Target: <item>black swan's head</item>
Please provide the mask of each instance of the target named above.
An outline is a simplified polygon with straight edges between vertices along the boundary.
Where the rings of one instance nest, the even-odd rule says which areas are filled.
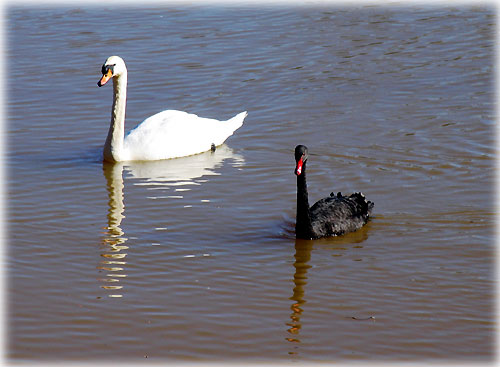
[[[303,166],[306,162],[308,157],[308,150],[306,146],[302,145],[297,145],[295,149],[295,154],[296,166],[295,171],[294,171],[297,176],[301,175],[303,171]]]

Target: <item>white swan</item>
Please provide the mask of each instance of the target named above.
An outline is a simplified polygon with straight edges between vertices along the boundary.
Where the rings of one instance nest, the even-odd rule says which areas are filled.
[[[104,85],[112,78],[113,82],[113,102],[109,132],[104,146],[103,155],[104,160],[112,162],[125,161],[145,161],[166,159],[187,156],[207,151],[222,144],[237,129],[242,126],[244,118],[248,115],[246,111],[241,113],[226,121],[219,121],[214,119],[202,118],[196,115],[174,110],[166,110],[158,113],[148,118],[124,136],[124,126],[126,103],[127,81],[127,71],[124,60],[118,56],[112,56],[107,59],[102,67],[102,77],[98,83],[99,88]]]

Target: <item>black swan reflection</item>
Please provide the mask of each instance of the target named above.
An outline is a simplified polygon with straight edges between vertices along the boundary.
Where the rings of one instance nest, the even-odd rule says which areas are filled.
[[[311,207],[309,205],[306,178],[306,164],[308,157],[308,148],[302,144],[295,147],[295,156],[296,164],[295,173],[297,176],[297,202],[296,225],[296,237],[304,239],[314,239],[331,236],[336,236],[357,230],[363,226],[368,220],[374,205],[371,201],[366,200],[364,195],[360,192],[354,193],[349,196],[343,196],[340,192],[336,195],[332,192],[329,197],[321,199]]]

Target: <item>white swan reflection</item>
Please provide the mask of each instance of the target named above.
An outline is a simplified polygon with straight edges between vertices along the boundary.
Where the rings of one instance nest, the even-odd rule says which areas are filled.
[[[101,279],[102,284],[100,288],[113,292],[108,294],[109,297],[122,297],[122,294],[115,292],[123,288],[120,282],[123,277],[124,279],[127,275],[123,273],[126,263],[125,259],[127,255],[124,251],[129,248],[124,244],[127,240],[120,226],[124,216],[123,190],[124,186],[122,176],[123,164],[117,164],[103,163],[103,172],[106,179],[108,195],[108,223],[105,228],[104,237],[102,241],[103,248],[102,259],[98,267],[100,273],[105,273],[105,277]]]
[[[193,186],[197,186],[208,180],[204,177],[210,176],[219,175],[215,170],[222,166],[223,162],[230,159],[232,166],[239,167],[244,164],[244,160],[242,156],[234,153],[228,146],[223,145],[217,148],[215,152],[207,152],[191,156],[174,159],[166,160],[142,162],[127,162],[124,167],[127,174],[132,178],[140,180],[133,185],[144,186],[149,190],[160,190],[165,191],[166,188],[174,188],[175,192],[189,191]],[[169,196],[151,195],[149,199],[168,198],[173,196]]]
[[[207,152],[187,157],[158,161],[103,163],[103,173],[106,180],[108,195],[108,207],[107,224],[102,242],[103,249],[101,254],[102,258],[98,266],[99,272],[105,274],[101,279],[100,287],[108,291],[108,296],[117,298],[122,297],[123,282],[126,277],[127,254],[126,250],[130,248],[125,244],[128,240],[120,225],[125,217],[125,201],[123,173],[125,172],[127,179],[131,178],[134,185],[145,187],[148,192],[145,196],[150,199],[169,198],[183,198],[180,193],[190,190],[194,187],[198,187],[208,181],[207,176],[221,175],[216,170],[228,161],[234,167],[240,167],[245,163],[242,156],[234,153],[232,149],[223,144],[217,148],[215,152]],[[171,191],[172,187],[177,195],[162,195],[162,193]]]

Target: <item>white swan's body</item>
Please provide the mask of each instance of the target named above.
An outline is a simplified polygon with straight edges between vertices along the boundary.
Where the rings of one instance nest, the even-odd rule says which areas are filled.
[[[110,127],[103,151],[104,160],[112,162],[123,161],[145,161],[166,159],[187,156],[207,151],[222,144],[237,129],[242,125],[247,112],[243,112],[226,121],[219,121],[214,119],[202,118],[196,115],[174,110],[165,110],[146,119],[125,136],[124,129],[127,85],[127,70],[124,62],[119,56],[110,56],[102,67],[103,76],[97,85],[102,86],[112,77],[114,94]]]
[[[119,161],[156,160],[188,156],[210,150],[212,145],[219,146],[241,126],[246,115],[246,112],[241,113],[227,121],[220,121],[213,119],[203,118],[182,111],[170,110],[165,110],[148,118],[128,133],[124,140],[122,154]]]

